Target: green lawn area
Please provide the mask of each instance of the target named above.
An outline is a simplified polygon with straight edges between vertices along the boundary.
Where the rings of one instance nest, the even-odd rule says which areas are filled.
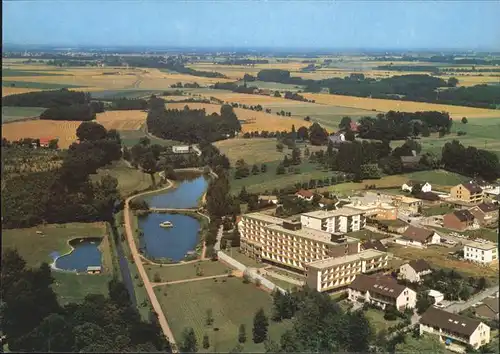
[[[451,207],[446,205],[438,205],[426,208],[422,208],[422,213],[425,217],[426,216],[443,215],[451,212],[455,209]]]
[[[385,238],[389,237],[388,236],[382,233],[372,231],[367,229],[363,229],[363,230],[356,231],[348,233],[346,235],[351,237],[360,239],[361,240],[368,240],[372,239],[373,240],[377,240]]]
[[[290,283],[280,279],[275,278],[270,275],[268,275],[263,278],[265,278],[272,282],[277,286],[282,288],[282,289],[291,291],[295,288],[299,287],[298,285]]]
[[[16,81],[2,81],[2,86],[5,87],[27,88],[48,89],[72,88],[80,87],[84,87],[86,86],[80,85],[62,84],[50,83],[38,82]]]
[[[114,161],[111,165],[99,169],[97,174],[90,176],[94,180],[98,180],[101,176],[110,175],[118,180],[118,189],[123,197],[129,195],[133,192],[144,190],[151,186],[152,183],[150,175],[136,169],[128,166],[124,160]]]
[[[398,219],[395,220],[378,220],[378,223],[388,226],[393,226],[395,227],[400,226],[404,226],[408,224]]]
[[[89,294],[102,294],[106,296],[108,295],[108,283],[112,278],[112,276],[108,274],[93,275],[85,274],[76,274],[63,272],[53,271],[52,274],[55,280],[53,288],[56,293],[61,304],[66,304],[66,303],[83,301],[84,297]]]
[[[144,265],[150,281],[154,281],[155,274],[159,275],[162,282],[174,281],[179,280],[218,275],[226,274],[231,269],[218,261],[198,261],[200,262],[185,264],[173,265]],[[196,274],[198,268],[203,272],[200,276]]]
[[[435,190],[434,185],[451,187],[469,180],[471,178],[460,175],[456,173],[450,172],[443,170],[433,170],[431,171],[420,171],[407,174],[408,179],[410,179],[428,182],[432,185]]]
[[[476,238],[480,238],[488,240],[494,242],[498,243],[498,235],[496,231],[497,230],[486,228],[480,228],[482,229],[475,230],[459,231],[458,233],[468,236],[472,236]],[[439,232],[440,232],[447,234],[455,231],[449,229],[437,227],[431,227],[434,229]]]
[[[262,307],[268,316],[271,316],[272,302],[271,295],[257,288],[252,284],[244,284],[240,278],[229,278],[225,279],[205,280],[193,282],[156,287],[155,291],[157,295],[177,341],[181,341],[183,328],[192,327],[197,335],[200,352],[228,352],[238,344],[238,329],[241,323],[246,325],[247,340],[244,346],[244,352],[264,352],[264,343],[257,344],[253,343],[252,338],[253,317],[256,311]],[[270,320],[269,337],[275,341],[279,341],[281,335],[286,329],[290,328],[291,322],[275,323]],[[206,313],[208,309],[212,310],[214,322],[210,327],[205,325]],[[204,351],[201,345],[204,333],[209,336],[210,347]],[[218,327],[218,331],[213,330]]]
[[[232,247],[231,250],[225,251],[225,253],[229,255],[236,260],[246,266],[256,268],[262,268],[266,266],[266,264],[257,262],[256,260],[249,257],[239,252],[239,248],[237,247]]]
[[[368,310],[364,312],[368,320],[369,320],[376,332],[379,332],[384,329],[386,330],[390,327],[394,326],[403,321],[399,318],[393,321],[389,321],[384,319],[384,311],[382,310],[378,310],[370,308]]]
[[[47,108],[37,107],[20,107],[2,106],[2,123],[9,122],[33,117],[37,117]]]

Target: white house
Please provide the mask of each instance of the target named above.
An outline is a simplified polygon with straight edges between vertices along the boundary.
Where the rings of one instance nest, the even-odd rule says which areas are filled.
[[[173,153],[180,154],[189,153],[190,151],[190,146],[188,145],[184,146],[172,146],[172,149]]]
[[[426,333],[432,335],[436,335],[441,342],[445,342],[451,346],[458,346],[462,348],[469,344],[476,349],[490,342],[490,327],[479,320],[463,316],[435,308],[431,306],[421,317],[419,323],[419,329],[420,335]]]
[[[423,280],[422,277],[428,274],[432,273],[432,269],[426,261],[422,259],[413,260],[400,266],[399,271],[399,278],[407,280],[411,282],[419,282]]]
[[[441,236],[433,230],[426,229],[422,228],[418,228],[414,226],[409,226],[403,234],[401,238],[396,239],[395,243],[407,246],[418,247],[426,247],[430,244],[440,244],[441,240]]]
[[[416,304],[417,295],[415,291],[405,286],[398,284],[395,278],[388,276],[373,274],[375,275],[369,275],[359,274],[349,286],[348,289],[348,299],[351,301],[361,301],[378,306],[384,309],[389,305],[395,306],[399,311],[403,311],[408,308],[414,308]]]
[[[432,185],[427,182],[422,182],[413,180],[409,180],[408,182],[403,184],[401,189],[404,191],[412,192],[414,186],[418,184],[419,185],[421,186],[421,191],[425,193],[433,191],[432,190]]]
[[[434,300],[434,305],[438,304],[442,301],[444,300],[444,294],[436,290],[431,290],[433,289],[427,291],[429,292],[426,294]]]
[[[463,249],[464,255],[464,259],[482,264],[488,264],[493,261],[498,259],[498,245],[493,243],[483,243],[472,241],[465,244]]]
[[[258,201],[261,202],[267,202],[275,204],[275,205],[278,204],[278,197],[274,195],[259,195],[258,197]]]

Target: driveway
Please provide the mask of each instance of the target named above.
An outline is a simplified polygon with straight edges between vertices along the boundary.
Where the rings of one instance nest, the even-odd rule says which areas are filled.
[[[452,304],[443,310],[454,313],[458,313],[468,308],[490,296],[494,295],[495,293],[499,291],[499,286],[497,285],[498,286],[491,287],[473,296],[468,300],[466,302],[456,303]]]

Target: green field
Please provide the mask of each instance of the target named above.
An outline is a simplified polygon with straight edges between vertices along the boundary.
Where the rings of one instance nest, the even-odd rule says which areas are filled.
[[[2,81],[2,86],[5,87],[27,88],[42,89],[54,89],[69,88],[84,87],[86,86],[80,85],[61,84],[51,83],[36,82],[18,81]]]
[[[439,205],[435,206],[426,208],[422,208],[422,213],[425,217],[426,216],[443,215],[451,212],[455,209],[454,208],[449,206],[443,205]]]
[[[101,99],[108,99],[125,98],[132,99],[148,97],[154,94],[158,94],[163,91],[144,90],[126,89],[121,90],[115,90],[93,91],[91,94],[92,98]]]
[[[46,110],[46,108],[38,107],[16,107],[2,106],[2,123],[10,122],[34,117],[38,117],[42,112]]]
[[[58,73],[49,72],[45,72],[45,70],[35,71],[36,70],[31,71],[27,70],[5,69],[2,69],[2,76],[5,77],[12,77],[33,76],[60,76],[65,75],[65,73],[57,74]]]
[[[467,181],[471,179],[456,173],[450,172],[443,170],[432,170],[430,171],[421,171],[410,173],[405,175],[409,179],[416,180],[424,182],[428,182],[432,185],[447,186],[453,186]]]
[[[91,179],[95,181],[100,179],[100,176],[109,175],[117,179],[118,183],[118,189],[122,196],[129,196],[132,192],[144,190],[150,187],[152,183],[150,175],[136,169],[128,166],[124,160],[114,161],[110,166],[108,166],[99,169],[97,174],[91,175]]]
[[[56,293],[61,304],[66,304],[66,303],[83,301],[84,297],[89,294],[101,294],[107,296],[108,294],[108,284],[112,277],[111,275],[107,274],[92,275],[86,274],[77,274],[54,271],[52,273],[55,280],[53,288]]]
[[[240,278],[229,278],[225,279],[203,280],[192,282],[156,287],[155,291],[157,295],[177,341],[180,342],[182,338],[182,332],[185,327],[192,327],[197,335],[200,351],[213,352],[228,352],[238,344],[238,329],[241,323],[246,325],[247,340],[244,346],[244,352],[264,352],[264,343],[256,344],[252,342],[252,334],[253,318],[256,311],[262,307],[268,316],[271,316],[272,299],[269,294],[256,288],[254,284],[244,284]],[[278,342],[283,332],[290,327],[291,322],[275,323],[270,320],[269,337]],[[214,321],[213,325],[205,326],[206,312],[208,308],[212,310]],[[204,333],[209,336],[210,346],[207,350],[202,349],[201,343]],[[218,327],[218,331],[213,330]]]
[[[154,281],[155,275],[160,276],[160,282],[165,282],[189,279],[194,279],[198,277],[202,277],[226,274],[231,269],[220,262],[216,261],[200,261],[200,262],[185,264],[173,265],[165,265],[161,266],[155,265],[144,265],[150,281]],[[201,269],[201,274],[197,276],[197,269]]]
[[[137,144],[142,137],[147,137],[151,140],[151,144],[158,144],[164,146],[183,145],[183,143],[171,140],[167,140],[158,138],[150,135],[147,135],[144,131],[140,130],[120,130],[119,132],[121,137],[122,145],[129,148]]]
[[[372,325],[372,327],[377,333],[381,331],[382,330],[386,330],[390,327],[394,326],[403,321],[399,318],[393,321],[389,321],[384,319],[384,314],[383,310],[381,310],[371,309],[371,308],[367,310],[364,313],[367,318]]]

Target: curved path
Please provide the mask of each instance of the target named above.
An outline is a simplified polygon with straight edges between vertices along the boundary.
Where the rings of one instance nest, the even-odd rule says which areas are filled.
[[[124,211],[124,215],[125,231],[131,253],[140,276],[146,290],[152,306],[158,317],[159,323],[164,334],[172,345],[172,352],[177,353],[175,339],[164,314],[160,304],[157,298],[152,285],[145,270],[133,236],[133,231],[131,225],[129,203],[133,198],[146,194],[151,193],[154,191],[146,191],[127,198],[125,202]],[[168,189],[172,187],[173,183],[168,180],[169,186],[160,189],[153,192],[155,192]]]
[[[195,278],[189,279],[184,279],[180,280],[172,281],[157,283],[152,283],[153,287],[165,285],[176,284],[191,282],[198,281],[214,279],[221,278],[225,278],[229,277],[229,274],[219,274],[221,275],[208,276]]]

